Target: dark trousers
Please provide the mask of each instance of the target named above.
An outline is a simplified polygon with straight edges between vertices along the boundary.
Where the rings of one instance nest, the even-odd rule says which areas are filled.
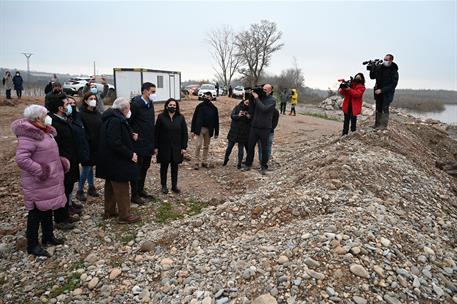
[[[376,108],[376,112],[381,113],[389,113],[390,102],[385,100],[384,96],[381,92],[381,94],[375,94]]]
[[[6,99],[11,99],[11,89],[7,90],[6,91]]]
[[[286,107],[287,103],[280,103],[280,113],[282,114],[286,114]]]
[[[27,245],[28,249],[32,249],[34,246],[38,245],[38,236],[39,226],[41,222],[42,236],[42,240],[46,240],[46,241],[50,240],[54,237],[53,233],[52,210],[42,211],[36,208],[28,212],[26,233],[27,241]]]
[[[54,213],[54,219],[56,223],[60,223],[65,222],[68,220],[69,214],[69,208],[71,196],[74,187],[74,183],[71,176],[69,172],[65,174],[64,179],[65,195],[67,199],[67,201],[64,207],[55,210]]]
[[[296,112],[295,105],[291,105],[291,109],[289,114],[293,114],[296,115]]]
[[[148,169],[149,169],[152,158],[152,156],[138,156],[137,160],[137,164],[139,171],[139,176],[137,180],[135,180],[131,181],[131,187],[132,197],[138,197],[140,193],[144,191],[144,189],[145,181]]]
[[[245,149],[247,153],[247,147],[246,145],[242,143],[238,143],[238,164],[241,164],[242,161],[244,156],[244,151]],[[236,142],[232,141],[229,140],[228,143],[225,154],[225,156],[224,160],[228,162],[229,159],[234,146],[235,146]]]
[[[268,142],[268,138],[271,132],[271,129],[261,129],[252,127],[249,134],[248,146],[248,150],[246,161],[246,166],[251,167],[253,162],[255,151],[256,142],[260,142],[262,152],[261,169],[268,169],[268,153],[267,148]]]
[[[173,163],[160,163],[160,171],[161,185],[166,188],[167,182],[167,174],[169,165],[171,164],[171,174],[172,188],[177,188],[178,176],[178,170],[179,164],[177,163],[171,162]]]
[[[20,99],[22,95],[22,90],[16,90],[17,97]]]
[[[341,134],[346,135],[347,135],[349,131],[349,124],[350,126],[351,132],[355,132],[356,130],[357,116],[354,116],[352,113],[352,104],[350,101],[348,111],[347,115],[346,113],[344,114],[343,133]]]

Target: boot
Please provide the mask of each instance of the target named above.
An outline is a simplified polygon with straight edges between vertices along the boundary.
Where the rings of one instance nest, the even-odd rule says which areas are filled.
[[[55,238],[54,236],[48,239],[42,239],[42,246],[51,245],[55,246],[64,244],[64,240],[60,238]]]
[[[41,256],[50,257],[50,254],[44,249],[39,245],[36,245],[32,247],[27,249],[27,252],[35,256]]]
[[[389,115],[389,113],[381,113],[381,117],[380,122],[379,129],[384,130],[386,130],[388,125]]]
[[[77,191],[76,196],[75,194],[76,199],[77,199],[82,202],[85,202],[87,199],[84,193],[84,191]]]
[[[228,163],[229,159],[227,158],[225,158],[223,164],[223,166],[226,166]]]
[[[88,193],[88,195],[94,197],[98,197],[100,196],[96,190],[94,186],[89,186]]]
[[[380,120],[381,113],[376,111],[375,114],[375,124],[371,127],[375,129],[379,128]]]
[[[240,162],[238,162],[237,167],[237,169],[241,169],[242,165],[242,163]]]

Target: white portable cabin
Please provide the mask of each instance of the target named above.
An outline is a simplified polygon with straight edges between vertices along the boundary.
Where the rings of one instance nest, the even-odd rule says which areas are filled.
[[[148,69],[138,68],[114,68],[113,71],[115,88],[117,97],[125,97],[129,99],[135,96],[142,94],[141,87],[144,82],[150,82],[156,85],[157,102],[164,102],[170,98],[180,100],[181,94],[180,95],[181,87],[181,73],[176,71],[168,71]]]

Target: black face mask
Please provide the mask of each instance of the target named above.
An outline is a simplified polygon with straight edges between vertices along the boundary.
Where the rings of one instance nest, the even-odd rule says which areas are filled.
[[[175,113],[176,112],[176,108],[172,107],[168,107],[167,109],[169,113]]]

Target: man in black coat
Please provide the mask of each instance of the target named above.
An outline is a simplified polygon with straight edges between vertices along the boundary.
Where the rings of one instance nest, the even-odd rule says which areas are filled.
[[[70,169],[64,176],[65,193],[67,200],[65,207],[58,209],[54,211],[54,219],[56,223],[55,228],[63,230],[68,230],[74,228],[74,223],[77,219],[70,216],[69,210],[71,202],[71,194],[73,190],[74,184],[79,178],[79,167],[78,148],[76,135],[72,127],[70,118],[73,109],[69,103],[65,94],[61,93],[53,95],[49,98],[47,108],[50,112],[49,116],[52,118],[52,126],[56,129],[57,133],[55,139],[58,145],[59,151],[59,155],[68,159],[70,163]]]
[[[206,92],[203,96],[203,101],[199,104],[197,106],[194,111],[191,126],[191,132],[194,138],[198,135],[195,153],[195,157],[196,161],[194,165],[194,169],[198,170],[200,166],[208,168],[209,167],[208,160],[208,154],[211,137],[218,138],[219,134],[219,119],[217,107],[211,102],[212,96],[211,92]],[[201,159],[200,155],[202,144],[203,146],[203,158]]]
[[[103,113],[102,117],[103,123],[100,133],[100,141],[97,158],[96,176],[105,179],[105,190],[104,194],[105,202],[105,210],[104,217],[109,218],[118,216],[119,223],[133,223],[139,221],[141,217],[130,214],[129,181],[136,180],[138,175],[137,155],[134,151],[134,136],[127,120],[131,115],[130,108],[130,104],[127,99],[120,97],[115,100],[112,107]]]
[[[398,68],[397,64],[393,62],[394,56],[388,53],[384,58],[383,64],[379,66],[373,66],[370,70],[370,79],[376,79],[376,83],[374,89],[374,96],[376,103],[376,112],[374,129],[386,129],[388,124],[389,116],[389,108],[391,103],[393,102],[395,90],[399,79]]]
[[[134,97],[131,103],[131,110],[132,114],[129,119],[129,123],[134,133],[138,135],[137,139],[134,143],[134,150],[138,156],[138,160],[137,164],[139,169],[139,178],[131,183],[132,197],[132,202],[139,204],[144,204],[143,198],[152,198],[152,195],[148,194],[144,189],[144,186],[147,173],[151,163],[152,156],[154,153],[154,137],[155,117],[154,106],[153,102],[156,97],[156,86],[149,82],[145,82],[142,86],[142,95]]]
[[[268,167],[268,157],[267,148],[268,140],[272,127],[273,118],[276,102],[272,94],[273,89],[270,84],[266,84],[262,87],[264,95],[259,100],[259,95],[255,92],[251,93],[254,97],[253,102],[254,112],[251,124],[248,143],[248,152],[245,165],[242,171],[247,171],[251,169],[254,157],[255,150],[255,146],[259,140],[260,142],[262,151],[261,172],[264,176]]]

